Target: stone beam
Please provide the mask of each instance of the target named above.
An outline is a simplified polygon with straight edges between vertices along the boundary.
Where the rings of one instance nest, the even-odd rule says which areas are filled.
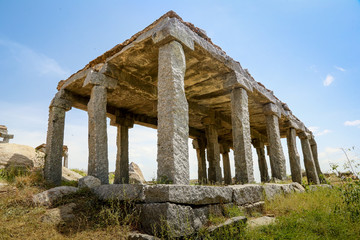
[[[282,147],[281,142],[280,136],[279,121],[281,114],[278,108],[275,104],[269,103],[263,106],[263,108],[266,118],[267,134],[268,134],[270,162],[271,167],[272,177],[281,180],[285,180],[286,178],[285,158]]]
[[[71,102],[63,98],[64,93],[65,92],[61,90],[56,94],[51,103],[49,109],[49,115],[47,136],[46,145],[46,151],[44,167],[44,176],[47,181],[56,185],[60,185],[62,178],[62,166],[63,144],[64,135],[65,119],[65,112],[71,109]]]
[[[158,138],[158,150],[157,157],[158,167],[157,174],[158,180],[166,179],[175,184],[189,184],[189,165],[188,154],[189,122],[188,105],[184,88],[184,78],[186,67],[185,55],[181,44],[175,40],[159,48],[158,85]]]

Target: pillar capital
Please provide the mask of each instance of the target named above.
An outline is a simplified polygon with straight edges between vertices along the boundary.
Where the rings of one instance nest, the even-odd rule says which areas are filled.
[[[286,122],[285,120],[283,127],[286,128],[292,128],[296,129],[296,125],[295,122],[291,120],[287,120]]]
[[[194,149],[196,149],[205,148],[206,146],[206,141],[205,137],[203,137],[199,138],[193,139],[192,144]]]
[[[228,144],[226,143],[220,143],[219,147],[220,145],[220,153],[222,154],[230,152],[230,149]]]
[[[54,107],[61,108],[65,110],[65,111],[69,111],[70,110],[72,106],[72,102],[64,98],[63,97],[63,92],[61,91],[59,91],[52,100],[49,107],[51,108]]]
[[[209,115],[211,116],[204,117],[202,120],[202,124],[206,126],[213,125],[219,126],[221,125],[221,121],[219,119],[215,118],[215,114],[214,116]]]
[[[117,80],[107,76],[104,74],[100,72],[98,72],[94,70],[90,70],[90,71],[87,75],[84,81],[83,86],[84,87],[92,86],[97,85],[103,86],[108,90],[113,90],[116,88],[117,84]]]
[[[252,139],[252,143],[255,149],[256,148],[264,148],[264,144],[260,139],[254,138],[256,139]]]
[[[298,135],[300,139],[310,139],[311,137],[312,136],[308,133],[306,132],[300,132]]]
[[[224,88],[230,88],[231,90],[241,88],[249,92],[253,92],[253,88],[251,84],[247,78],[242,74],[236,71],[232,71],[224,76]]]
[[[281,116],[281,112],[279,108],[276,104],[272,103],[268,103],[264,105],[263,106],[263,111],[265,115],[274,115],[278,117],[279,119]]]

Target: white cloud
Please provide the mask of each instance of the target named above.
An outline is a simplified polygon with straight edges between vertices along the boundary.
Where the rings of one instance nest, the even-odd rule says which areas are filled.
[[[353,121],[345,121],[344,124],[346,126],[356,126],[360,128],[360,120],[355,120]]]
[[[343,68],[338,66],[334,66],[336,69],[342,72],[343,72],[347,71]]]
[[[335,80],[333,76],[329,74],[325,77],[327,78],[323,81],[323,85],[326,86],[327,86],[331,85],[334,80]]]
[[[311,131],[312,131],[315,136],[321,136],[332,132],[332,131],[328,129],[320,130],[320,128],[316,126],[312,126],[307,128]]]
[[[14,59],[18,62],[19,66],[28,70],[34,71],[41,76],[46,75],[54,75],[58,77],[64,78],[69,75],[69,71],[64,69],[53,59],[41,53],[39,53],[24,45],[20,44],[16,42],[8,41],[0,39],[0,47],[2,46],[8,49]]]

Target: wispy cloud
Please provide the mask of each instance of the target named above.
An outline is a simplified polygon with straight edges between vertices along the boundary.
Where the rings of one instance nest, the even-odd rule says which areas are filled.
[[[20,44],[16,42],[4,40],[0,39],[0,47],[4,47],[9,50],[11,55],[17,62],[21,67],[29,70],[34,71],[41,76],[46,75],[46,76],[50,75],[54,75],[60,77],[65,77],[69,75],[69,71],[68,71],[60,66],[57,61],[41,53],[37,52],[30,48],[24,45]]]
[[[353,121],[345,121],[344,124],[346,126],[356,126],[360,128],[360,120],[355,120]]]
[[[334,66],[335,68],[336,69],[342,72],[343,72],[347,71],[343,68],[338,66]]]
[[[331,85],[334,80],[335,80],[333,76],[329,74],[328,74],[323,82],[323,85],[327,87],[327,86]]]
[[[309,130],[312,131],[315,136],[321,136],[332,132],[332,131],[328,129],[320,130],[320,128],[316,126],[313,126],[309,127]]]

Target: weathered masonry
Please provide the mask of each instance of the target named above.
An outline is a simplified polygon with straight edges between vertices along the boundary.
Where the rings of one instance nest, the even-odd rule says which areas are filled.
[[[197,150],[199,182],[221,183],[231,184],[233,175],[236,183],[249,183],[254,181],[252,146],[256,148],[262,181],[267,181],[271,178],[286,179],[285,155],[280,139],[287,138],[292,179],[296,182],[301,182],[300,159],[296,144],[296,137],[300,137],[308,181],[319,183],[320,168],[318,163],[316,143],[312,134],[299,119],[294,116],[286,104],[282,102],[260,83],[254,80],[246,69],[211,42],[204,31],[184,21],[174,12],[169,12],[145,29],[97,58],[66,80],[59,83],[58,91],[50,105],[46,150],[45,178],[58,185],[61,180],[61,163],[65,117],[66,112],[73,107],[88,111],[89,145],[88,174],[99,178],[104,185],[108,183],[107,117],[111,119],[111,125],[117,127],[117,154],[115,183],[128,183],[129,144],[128,140],[129,130],[135,124],[156,128],[158,133],[157,147],[157,177],[176,184],[189,184],[188,140],[193,138],[193,146]],[[228,153],[231,149],[234,154],[235,172],[231,173]],[[266,160],[265,147],[270,160],[269,168]]]
[[[14,135],[10,134],[8,134],[8,131],[6,126],[2,125],[0,125],[0,138],[2,138],[4,139],[0,141],[0,143],[9,143],[9,140],[12,139],[13,139]]]

